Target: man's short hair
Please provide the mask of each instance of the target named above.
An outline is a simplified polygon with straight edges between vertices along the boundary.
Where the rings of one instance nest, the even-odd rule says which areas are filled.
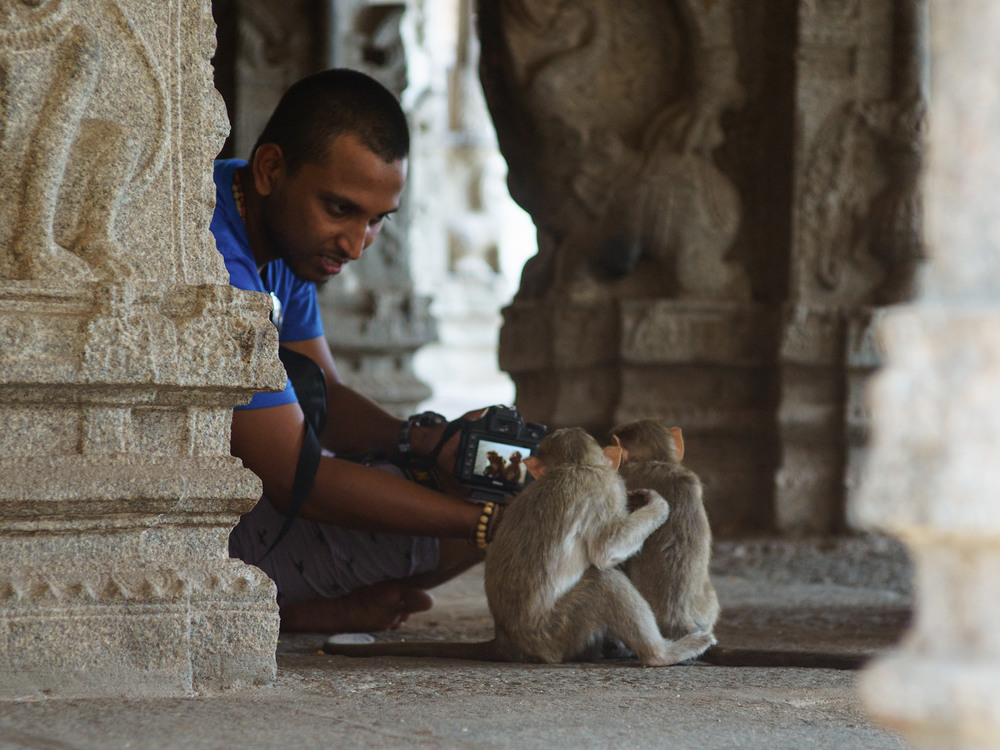
[[[350,134],[357,136],[363,145],[388,163],[405,158],[409,151],[409,131],[407,121],[397,98],[381,84],[366,74],[350,69],[330,69],[310,75],[293,84],[283,95],[254,146],[254,153],[261,144],[274,143],[280,147],[289,173],[294,175],[307,163],[320,164],[326,156],[329,144],[339,135]]]

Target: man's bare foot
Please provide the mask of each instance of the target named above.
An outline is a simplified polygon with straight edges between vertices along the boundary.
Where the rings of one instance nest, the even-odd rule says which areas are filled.
[[[412,613],[426,611],[434,605],[433,597],[423,589],[403,585],[393,580],[359,588],[340,598],[311,600],[282,608],[280,613],[282,630],[336,633],[367,632],[395,629],[401,626]]]

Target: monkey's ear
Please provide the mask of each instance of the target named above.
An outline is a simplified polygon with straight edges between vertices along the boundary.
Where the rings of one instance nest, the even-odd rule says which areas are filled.
[[[673,427],[668,429],[674,438],[676,444],[678,455],[678,461],[682,461],[684,454],[684,444],[681,427]]]
[[[528,456],[523,461],[528,471],[534,479],[540,479],[546,472],[546,467],[542,461],[537,456]]]
[[[619,470],[622,464],[627,462],[628,458],[628,450],[621,445],[621,441],[617,435],[612,435],[615,442],[615,446],[607,446],[602,449],[611,467],[616,470]]]

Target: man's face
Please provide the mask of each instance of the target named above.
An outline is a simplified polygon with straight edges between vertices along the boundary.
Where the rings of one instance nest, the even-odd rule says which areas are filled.
[[[283,259],[295,275],[304,280],[321,283],[340,272],[346,262],[358,259],[379,233],[388,215],[397,210],[407,174],[407,160],[387,163],[368,149],[353,135],[340,135],[331,142],[323,163],[306,163],[293,177],[289,175],[279,148],[271,144],[263,144],[258,150],[255,160],[255,183],[261,199],[261,230],[269,258],[257,260]]]

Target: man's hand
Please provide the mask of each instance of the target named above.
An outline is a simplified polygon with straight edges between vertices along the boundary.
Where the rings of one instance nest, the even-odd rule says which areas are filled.
[[[457,430],[441,448],[436,461],[439,480],[447,494],[464,498],[468,496],[468,489],[459,484],[455,479],[455,467],[461,430]],[[427,456],[431,454],[441,441],[448,426],[448,424],[425,427],[411,427],[410,440],[411,448],[416,455]],[[459,420],[464,421],[472,421],[482,418],[489,408],[484,408],[467,412]]]

